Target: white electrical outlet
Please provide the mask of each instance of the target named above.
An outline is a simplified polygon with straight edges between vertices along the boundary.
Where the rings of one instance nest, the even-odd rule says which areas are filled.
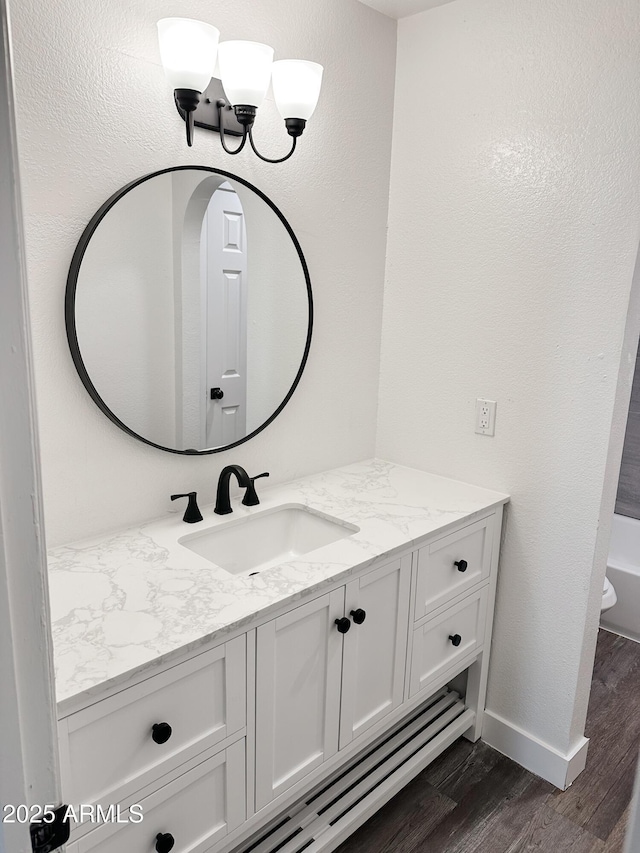
[[[476,403],[476,421],[475,432],[478,434],[493,436],[495,435],[496,405],[496,401],[477,398]]]

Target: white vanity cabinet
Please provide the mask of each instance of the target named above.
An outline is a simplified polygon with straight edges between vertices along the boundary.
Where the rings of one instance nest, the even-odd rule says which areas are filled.
[[[407,556],[365,574],[350,583],[293,610],[259,627],[257,633],[256,673],[256,809],[260,810],[401,704],[403,695],[410,585],[411,557]]]
[[[80,824],[73,829],[68,853],[164,853],[230,853],[252,845],[262,853],[330,852],[461,734],[474,741],[481,735],[495,594],[502,511],[501,504],[423,537],[393,558],[383,556],[367,568],[352,571],[342,582],[333,580],[268,614],[257,615],[219,644],[63,717],[59,724],[64,798],[67,803],[119,804],[126,820],[130,806],[140,804],[145,815],[141,823]]]

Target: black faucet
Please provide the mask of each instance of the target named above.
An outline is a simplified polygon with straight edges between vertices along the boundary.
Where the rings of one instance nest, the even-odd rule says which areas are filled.
[[[220,474],[217,489],[216,505],[214,511],[217,514],[228,514],[232,512],[230,501],[230,476],[234,474],[240,486],[246,489],[242,504],[246,506],[254,506],[260,504],[255,488],[254,481],[259,478],[268,477],[270,473],[266,472],[251,478],[242,467],[238,465],[229,465],[224,468]]]

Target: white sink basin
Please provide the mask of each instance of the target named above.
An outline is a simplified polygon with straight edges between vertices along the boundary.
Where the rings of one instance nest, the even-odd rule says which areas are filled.
[[[359,531],[358,527],[318,513],[302,505],[289,505],[268,510],[203,531],[180,537],[178,543],[234,575],[254,574],[281,563],[287,562],[331,543],[350,536]]]

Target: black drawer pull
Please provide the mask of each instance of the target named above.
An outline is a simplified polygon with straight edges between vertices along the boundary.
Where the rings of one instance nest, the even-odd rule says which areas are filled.
[[[172,849],[174,847],[175,841],[174,837],[169,833],[157,833],[156,839],[155,850],[159,853],[169,853]]]
[[[466,560],[460,560],[454,562],[454,566],[456,566],[459,572],[464,572],[468,569],[468,564]]]
[[[346,616],[341,618],[335,619],[335,623],[339,632],[345,635],[349,631],[351,624],[350,620]]]
[[[461,643],[462,639],[461,635],[457,634],[453,635],[449,635],[449,639],[453,645],[453,646],[458,647]]]
[[[350,614],[353,618],[354,624],[361,625],[365,621],[366,617],[366,613],[363,609],[359,608],[358,609],[350,611]]]
[[[152,728],[152,738],[156,744],[163,744],[168,741],[172,734],[172,727],[167,722],[161,722],[153,725]]]

